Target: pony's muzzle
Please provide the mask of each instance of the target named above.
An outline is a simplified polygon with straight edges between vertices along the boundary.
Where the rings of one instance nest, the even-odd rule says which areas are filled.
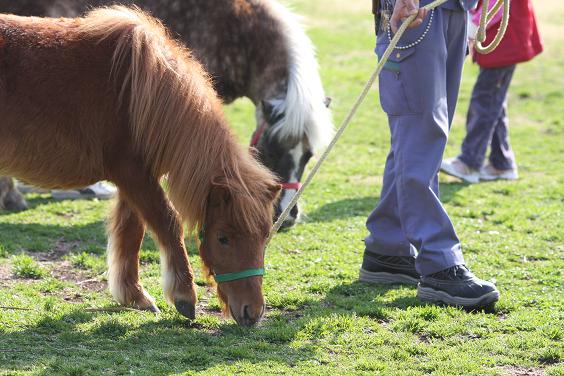
[[[240,326],[252,326],[258,323],[264,314],[265,310],[265,301],[262,292],[262,276],[252,276],[245,278],[217,284],[219,294],[223,301],[226,305],[231,316]]]
[[[294,190],[283,190],[283,196],[278,202],[275,207],[275,214],[274,223],[277,220],[291,200],[296,191]],[[285,219],[281,227],[282,229],[289,228],[294,226],[299,217],[299,208],[297,203],[290,211],[289,215]],[[286,199],[286,195],[288,199]]]
[[[174,303],[176,308],[179,313],[191,320],[195,320],[195,314],[196,310],[195,308],[195,304],[184,300],[176,300]]]
[[[259,306],[255,305],[245,305],[241,308],[241,312],[237,315],[234,314],[232,307],[230,307],[231,314],[238,324],[242,326],[250,327],[256,325],[260,321],[264,314],[265,310],[265,303]]]

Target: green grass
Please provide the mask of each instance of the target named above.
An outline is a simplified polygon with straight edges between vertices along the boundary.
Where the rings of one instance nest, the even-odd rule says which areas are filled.
[[[12,271],[14,276],[18,278],[37,279],[41,279],[45,274],[45,270],[30,256],[25,254],[22,254],[12,257]]]
[[[267,272],[264,289],[268,305],[267,319],[256,329],[244,329],[221,317],[216,296],[205,288],[194,244],[188,239],[190,258],[196,271],[200,299],[198,319],[190,325],[165,303],[159,284],[159,258],[154,242],[148,237],[142,246],[142,282],[162,310],[161,316],[135,311],[111,312],[85,310],[115,306],[104,281],[105,235],[104,222],[109,203],[96,201],[51,201],[48,195],[27,195],[31,210],[18,213],[0,213],[0,306],[27,308],[31,310],[0,309],[0,374],[85,375],[112,374],[354,374],[459,375],[564,374],[564,288],[564,217],[564,91],[563,6],[556,0],[536,2],[548,50],[536,60],[518,67],[510,92],[511,135],[522,177],[519,181],[468,185],[441,176],[442,198],[463,243],[466,260],[474,272],[485,279],[495,279],[502,296],[495,313],[470,313],[455,308],[431,306],[417,301],[413,287],[363,285],[356,281],[362,256],[365,218],[377,202],[389,139],[385,115],[379,109],[377,91],[373,91],[303,199],[304,218],[297,227],[277,235],[267,252]],[[304,15],[318,52],[327,94],[333,97],[334,122],[341,122],[375,64],[369,3],[358,1],[295,0],[295,9]],[[464,134],[464,116],[477,67],[466,65],[459,104],[446,155],[455,156]],[[249,100],[240,100],[226,111],[243,144],[248,141],[254,125],[253,108]],[[45,271],[41,279],[15,278],[11,270],[27,263]]]

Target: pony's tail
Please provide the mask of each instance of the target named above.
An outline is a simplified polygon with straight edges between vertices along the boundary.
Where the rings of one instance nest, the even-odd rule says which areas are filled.
[[[84,18],[81,26],[82,30],[100,41],[108,39],[115,45],[111,74],[119,86],[120,103],[128,106],[129,124],[135,144],[144,155],[156,177],[169,172],[170,198],[185,220],[202,218],[203,207],[201,202],[193,201],[206,196],[204,190],[209,189],[209,182],[203,180],[204,176],[196,176],[195,171],[208,170],[210,161],[195,153],[187,142],[205,147],[218,131],[213,125],[223,121],[221,105],[205,71],[190,55],[189,51],[171,38],[165,28],[159,21],[138,9],[121,6],[94,9]],[[190,188],[172,184],[173,180],[181,179],[192,183]],[[191,222],[188,226],[194,228],[199,223]]]

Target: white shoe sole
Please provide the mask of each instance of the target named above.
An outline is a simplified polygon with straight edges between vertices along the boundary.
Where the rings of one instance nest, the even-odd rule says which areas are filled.
[[[441,171],[442,171],[449,175],[456,177],[465,181],[472,184],[479,183],[480,178],[479,174],[471,175],[465,175],[460,173],[450,166],[451,165],[445,164],[441,164]]]
[[[367,271],[361,268],[359,275],[359,281],[362,282],[376,284],[401,284],[418,285],[419,279],[403,274],[390,273],[384,272],[373,272]]]
[[[499,300],[499,291],[493,291],[477,298],[467,298],[452,296],[445,292],[426,287],[417,286],[417,297],[421,300],[431,302],[441,302],[449,305],[467,307],[483,307],[496,302]]]
[[[508,172],[498,175],[494,175],[480,174],[480,180],[486,181],[505,180],[518,180],[519,178],[517,173],[512,171],[513,172]]]

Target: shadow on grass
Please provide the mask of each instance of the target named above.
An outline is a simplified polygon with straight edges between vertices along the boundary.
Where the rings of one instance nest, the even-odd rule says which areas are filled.
[[[348,329],[352,322],[351,317],[365,317],[378,321],[382,326],[395,325],[391,320],[400,311],[431,305],[415,299],[414,286],[388,285],[372,285],[353,281],[329,289],[321,300],[305,299],[297,310],[285,310],[283,306],[271,310],[266,320],[257,328],[241,328],[233,322],[210,322],[204,317],[192,324],[177,315],[143,321],[146,314],[139,312],[115,313],[74,311],[64,314],[45,312],[31,325],[18,332],[3,332],[0,325],[0,362],[8,372],[35,369],[45,375],[58,374],[98,374],[110,372],[115,374],[136,373],[159,375],[174,373],[205,371],[215,372],[235,364],[237,371],[249,373],[266,366],[274,373],[276,366],[292,367],[317,359],[320,346]],[[419,325],[393,330],[406,330],[418,335]],[[419,316],[436,314],[436,310],[429,306],[429,312],[420,312]]]
[[[16,254],[26,251],[31,253],[36,252],[52,252],[55,260],[67,254],[87,252],[92,254],[101,255],[105,253],[107,241],[105,222],[102,219],[88,224],[67,226],[57,225],[50,225],[35,223],[0,223],[0,243],[4,251],[8,254]],[[151,237],[146,235],[141,249],[157,249],[156,245]],[[192,241],[187,238],[186,241],[187,246],[193,251]]]
[[[5,370],[43,369],[41,375],[62,374],[99,374],[110,372],[116,374],[137,373],[160,375],[190,371],[201,371],[220,365],[228,365],[237,361],[252,364],[260,364],[266,362],[293,365],[312,356],[307,346],[294,350],[285,339],[278,338],[277,332],[280,328],[280,320],[271,320],[258,329],[242,328],[231,322],[223,324],[212,330],[191,325],[181,317],[148,322],[137,326],[131,325],[122,319],[102,317],[97,313],[75,311],[56,318],[45,316],[38,321],[36,325],[15,333],[0,333],[0,343],[5,347],[0,350],[0,362]],[[296,332],[285,328],[292,338]],[[11,348],[5,348],[8,343]]]
[[[179,316],[172,318],[163,318],[138,325],[133,324],[137,319],[128,320],[119,313],[112,314],[77,310],[61,315],[46,312],[32,325],[21,331],[7,333],[0,330],[0,360],[5,370],[42,369],[42,374],[98,374],[110,371],[117,374],[132,372],[159,375],[172,373],[202,371],[218,366],[226,366],[236,363],[250,368],[261,365],[290,367],[316,358],[316,347],[323,337],[335,334],[324,330],[323,318],[331,317],[364,316],[384,321],[388,319],[389,310],[395,308],[400,309],[423,304],[414,299],[402,297],[389,299],[389,292],[395,289],[406,289],[399,286],[374,286],[355,282],[331,288],[322,301],[307,300],[297,311],[274,310],[258,328],[241,328],[231,321],[214,325],[205,324],[205,320],[191,325]],[[297,345],[291,342],[299,336],[305,336],[309,339]],[[147,315],[135,312],[127,315]]]
[[[0,223],[0,243],[5,251],[10,254],[20,253],[21,251],[40,252],[54,252],[63,254],[70,253],[77,251],[81,252],[86,250],[92,253],[100,254],[104,252],[106,243],[105,226],[102,220],[82,225],[64,226],[33,223]]]
[[[326,204],[311,213],[307,213],[307,222],[329,222],[337,219],[341,219],[353,217],[368,217],[379,201],[379,195],[347,199],[337,201]],[[455,182],[445,182],[440,184],[440,198],[443,203],[448,203],[456,196],[457,192],[466,188],[470,184]]]
[[[416,286],[394,285],[387,285],[369,284],[356,281],[352,283],[340,285],[335,287],[328,291],[322,304],[332,307],[338,310],[344,310],[347,312],[352,312],[359,316],[366,316],[382,320],[389,319],[385,311],[391,308],[404,309],[415,306],[427,305],[414,297],[396,296],[395,290],[414,290]]]
[[[449,203],[455,198],[457,193],[462,190],[466,189],[470,185],[469,183],[457,182],[441,182],[439,190],[440,192],[440,198],[441,202],[445,203]]]
[[[307,214],[307,222],[329,222],[333,220],[359,216],[368,216],[378,202],[378,196],[369,196],[365,197],[340,200],[326,204],[312,212]]]

